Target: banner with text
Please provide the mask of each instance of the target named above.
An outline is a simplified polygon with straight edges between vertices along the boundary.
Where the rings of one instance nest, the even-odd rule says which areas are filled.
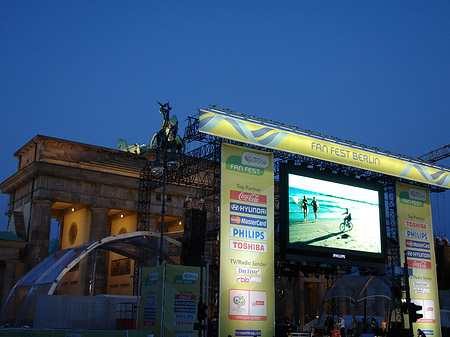
[[[142,268],[141,293],[140,307],[139,324],[139,330],[147,330],[155,336],[160,336],[162,328],[163,289],[164,279],[164,265],[159,266]]]
[[[419,328],[424,331],[427,336],[441,337],[439,304],[434,243],[432,223],[430,197],[430,193],[428,189],[418,186],[401,183],[396,183],[396,198],[399,232],[399,238],[402,267],[404,263],[404,252],[406,251],[408,267],[413,271],[409,278],[411,303],[412,302],[423,307],[420,313],[424,316],[414,324],[414,331]]]
[[[200,295],[200,281],[202,284],[202,299],[205,304],[207,301],[206,286],[206,268],[203,268],[203,273],[200,273],[200,267],[196,267],[177,265],[166,265],[166,277],[164,297],[165,298],[164,309],[164,317],[163,336],[170,337],[191,337],[198,336],[198,331],[194,329],[194,325],[197,321],[198,304]]]
[[[273,154],[223,143],[222,148],[221,187],[220,269],[220,299],[219,322],[219,336],[274,336],[274,191]]]
[[[225,113],[200,110],[199,127],[200,132],[264,147],[279,150],[354,167],[381,173],[450,189],[450,170],[444,168],[425,165],[417,161],[411,160],[377,150],[362,149],[361,147],[354,147],[340,143],[331,139],[326,139],[296,131],[295,128],[279,127],[272,123],[273,127],[257,121],[251,121],[231,116]]]

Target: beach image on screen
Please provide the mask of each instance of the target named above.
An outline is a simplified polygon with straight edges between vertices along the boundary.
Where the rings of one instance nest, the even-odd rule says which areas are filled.
[[[289,205],[288,220],[288,242],[291,246],[300,245],[342,249],[372,253],[381,253],[381,244],[379,191],[345,184],[292,174],[288,174],[288,201]]]

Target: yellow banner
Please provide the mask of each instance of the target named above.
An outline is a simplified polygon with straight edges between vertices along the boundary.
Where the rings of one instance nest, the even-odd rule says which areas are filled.
[[[391,155],[360,149],[328,140],[323,140],[287,129],[272,127],[259,123],[233,117],[223,113],[200,110],[200,124],[199,131],[208,134],[269,148],[288,152],[376,172],[450,189],[450,171],[441,167],[436,168]]]
[[[274,336],[274,235],[274,192],[273,157],[271,153],[263,152],[227,144],[222,145],[221,188],[220,270],[220,298],[219,321],[219,336]]]
[[[433,233],[431,213],[430,194],[428,189],[406,184],[396,183],[396,198],[399,232],[399,239],[402,267],[405,259],[403,252],[407,252],[408,268],[413,271],[409,279],[411,302],[423,307],[420,313],[424,316],[412,325],[415,332],[419,327],[428,336],[441,337],[439,302],[436,268],[436,264]]]

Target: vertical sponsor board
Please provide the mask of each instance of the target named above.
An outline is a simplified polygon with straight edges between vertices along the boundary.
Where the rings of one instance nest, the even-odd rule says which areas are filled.
[[[141,293],[139,321],[139,330],[148,330],[148,334],[152,334],[155,336],[161,336],[162,321],[163,293],[162,293],[164,281],[164,265],[153,267],[146,267],[142,268]]]
[[[416,186],[401,183],[397,183],[396,187],[397,191],[397,208],[401,257],[402,266],[404,262],[404,256],[403,252],[406,251],[408,263],[408,267],[412,270],[412,274],[409,278],[411,302],[423,307],[421,313],[424,316],[412,325],[415,332],[419,327],[422,330],[427,331],[433,336],[440,337],[441,335],[436,267],[430,200],[430,194],[428,189]]]
[[[198,335],[198,331],[194,330],[194,325],[197,321],[197,312],[200,293],[200,267],[194,267],[175,265],[166,265],[166,278],[164,298],[165,298],[164,308],[165,316],[164,318],[163,335],[169,337],[174,337],[181,336],[186,337]],[[206,268],[203,268],[202,280],[203,292],[203,302],[207,300],[206,287]]]
[[[274,196],[273,157],[271,153],[254,150],[223,143],[222,148],[221,181],[221,219],[220,242],[220,293],[219,336],[274,336],[274,221],[273,200]]]

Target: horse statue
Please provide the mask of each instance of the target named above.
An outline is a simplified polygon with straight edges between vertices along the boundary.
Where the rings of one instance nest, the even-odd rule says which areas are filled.
[[[163,122],[161,128],[152,138],[150,145],[150,149],[158,149],[167,150],[168,152],[183,153],[185,152],[185,148],[186,146],[184,141],[178,134],[178,121],[175,115],[170,119],[169,113],[172,108],[170,107],[168,102],[164,104],[157,102],[161,106],[159,111],[163,116]]]
[[[161,106],[159,111],[163,116],[163,122],[160,130],[156,133],[154,135],[151,140],[150,145],[136,143],[128,145],[124,139],[118,139],[118,148],[123,151],[138,154],[144,153],[151,149],[167,150],[169,152],[174,152],[178,154],[184,154],[186,147],[185,141],[178,135],[178,121],[175,115],[170,119],[169,113],[172,108],[170,107],[168,102],[164,104],[157,102]]]

